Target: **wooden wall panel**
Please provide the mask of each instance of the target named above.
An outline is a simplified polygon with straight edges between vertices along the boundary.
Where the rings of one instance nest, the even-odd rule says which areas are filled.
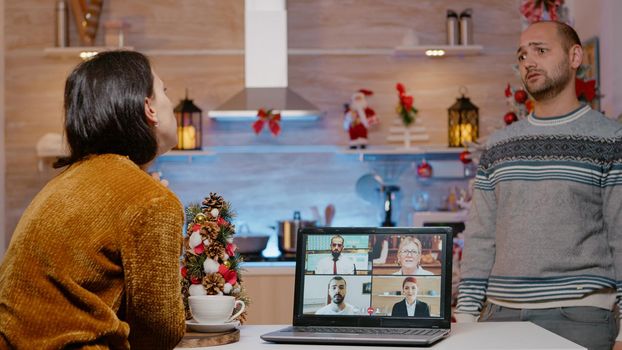
[[[3,258],[9,240],[6,233],[6,187],[5,176],[6,172],[5,155],[5,110],[3,107],[0,111],[0,259]],[[5,65],[4,54],[0,58],[0,106],[5,106],[5,84],[4,80],[5,74]],[[0,47],[5,48],[5,34],[4,25],[0,29]],[[5,4],[4,0],[0,0],[0,18],[4,18],[5,8]]]
[[[249,123],[216,123],[205,119],[206,145],[287,145],[304,144],[347,145],[347,137],[341,128],[343,103],[359,88],[370,88],[376,93],[369,101],[379,114],[383,124],[369,135],[372,146],[384,144],[388,125],[395,116],[394,108],[396,101],[395,82],[403,82],[415,98],[415,106],[420,110],[421,120],[431,137],[430,144],[446,144],[446,110],[458,95],[458,86],[466,85],[473,102],[480,107],[481,127],[484,135],[502,125],[502,117],[506,109],[503,90],[507,82],[518,83],[512,71],[514,46],[520,31],[516,0],[473,0],[469,1],[429,0],[288,0],[289,47],[293,49],[390,49],[399,44],[407,30],[415,29],[422,43],[444,43],[445,9],[461,10],[470,7],[474,9],[474,35],[476,43],[484,46],[483,55],[471,57],[449,57],[438,60],[418,57],[396,57],[392,55],[289,55],[289,86],[328,113],[326,118],[316,122],[283,123],[283,135],[273,139],[269,134],[253,135]],[[155,54],[151,57],[155,68],[168,87],[173,103],[183,97],[186,87],[197,105],[205,111],[215,107],[244,87],[243,56],[169,55],[175,50],[242,49],[244,39],[243,16],[243,0],[134,0],[130,1],[106,1],[101,20],[122,19],[132,24],[126,36],[126,44]],[[62,96],[65,76],[79,60],[44,56],[43,49],[53,45],[54,21],[54,2],[47,0],[5,0],[6,88],[6,179],[7,231],[11,232],[26,205],[55,172],[50,170],[41,173],[36,170],[35,143],[47,132],[60,132],[62,123]],[[72,23],[72,44],[77,45],[77,37]],[[103,30],[101,26],[96,43],[102,44]]]
[[[108,1],[109,7],[102,17],[104,21],[110,18],[121,19],[131,24],[127,37],[129,45],[133,45],[138,49],[154,48],[161,49],[243,49],[244,43],[244,0],[185,0],[181,1],[173,0],[142,0],[140,1]]]
[[[477,44],[493,46],[497,48],[513,48],[520,22],[517,14],[518,3],[514,0],[471,0],[449,1],[427,0],[343,0],[339,1],[323,0],[297,0],[288,2],[289,47],[295,48],[384,48],[399,45],[406,31],[414,28],[422,44],[445,44],[445,16],[448,8],[459,12],[467,8],[473,8],[474,37]]]

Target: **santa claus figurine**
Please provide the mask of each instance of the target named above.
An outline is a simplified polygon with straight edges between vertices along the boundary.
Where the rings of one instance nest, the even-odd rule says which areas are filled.
[[[352,95],[350,104],[346,106],[344,122],[344,130],[349,133],[350,143],[350,149],[356,149],[357,147],[363,149],[367,147],[367,138],[368,128],[379,123],[379,121],[374,110],[368,107],[366,96],[371,96],[373,92],[365,89],[361,89]]]

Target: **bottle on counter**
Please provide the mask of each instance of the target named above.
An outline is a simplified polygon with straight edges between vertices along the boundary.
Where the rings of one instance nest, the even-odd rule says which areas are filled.
[[[449,211],[457,211],[458,209],[456,188],[455,187],[451,187],[449,191],[449,194],[447,200],[447,206]]]
[[[447,10],[446,25],[446,32],[447,36],[446,40],[448,45],[459,45],[459,24],[458,15],[455,11],[451,10]]]
[[[68,17],[68,11],[67,4],[66,0],[59,0],[56,2],[55,15],[56,13],[55,24],[55,43],[56,47],[65,47],[69,46],[69,41],[68,24],[69,26]]]
[[[459,17],[460,29],[460,45],[473,45],[474,41],[473,40],[473,36],[472,9],[468,8],[461,13]]]

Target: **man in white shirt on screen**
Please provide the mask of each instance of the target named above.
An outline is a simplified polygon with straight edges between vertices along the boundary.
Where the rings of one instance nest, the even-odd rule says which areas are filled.
[[[343,277],[335,276],[329,282],[328,288],[329,304],[317,310],[315,314],[318,315],[355,315],[360,313],[360,310],[356,307],[345,302],[345,298],[347,291],[346,281]]]
[[[349,257],[342,254],[344,247],[344,239],[341,235],[336,235],[331,238],[331,255],[320,259],[317,264],[315,270],[315,274],[331,274],[335,275],[340,274],[355,274],[356,269],[354,261]]]

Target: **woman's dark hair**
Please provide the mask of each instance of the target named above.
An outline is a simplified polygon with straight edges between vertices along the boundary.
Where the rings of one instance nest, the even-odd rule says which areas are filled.
[[[77,66],[68,77],[65,86],[64,104],[65,116],[65,132],[70,151],[70,155],[57,161],[53,166],[58,168],[72,164],[90,155],[111,153],[127,156],[135,163],[141,165],[149,162],[156,156],[158,147],[156,136],[147,122],[145,111],[145,98],[153,96],[153,84],[154,78],[148,58],[141,53],[130,51],[109,51],[100,53]]]

